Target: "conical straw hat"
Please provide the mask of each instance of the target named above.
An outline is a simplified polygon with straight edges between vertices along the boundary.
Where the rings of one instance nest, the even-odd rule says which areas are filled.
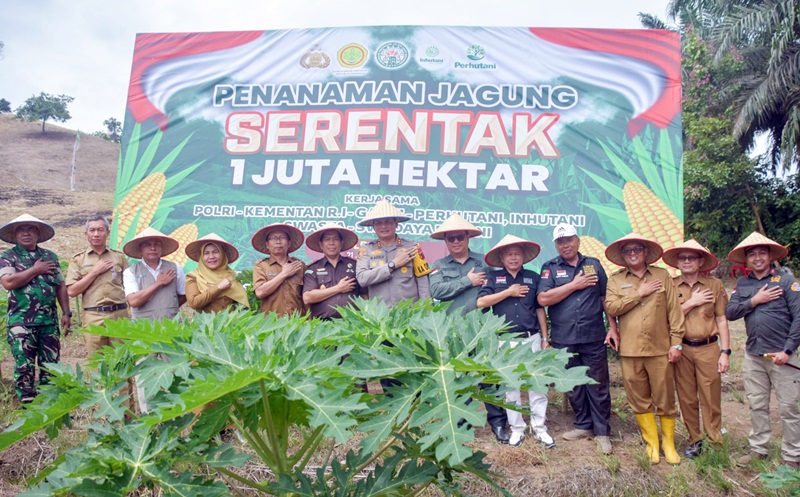
[[[267,237],[274,231],[284,231],[290,236],[290,246],[288,252],[289,254],[302,246],[304,238],[303,233],[297,228],[293,226],[281,223],[276,223],[265,227],[256,232],[252,238],[251,242],[253,247],[261,253],[269,254],[269,250],[267,244]]]
[[[141,259],[142,257],[140,245],[144,240],[159,239],[162,243],[162,252],[161,256],[164,257],[178,250],[179,246],[179,242],[155,229],[148,227],[123,246],[123,252],[128,256],[132,258]]]
[[[454,213],[439,226],[437,230],[431,233],[430,237],[437,240],[443,240],[447,232],[455,232],[466,231],[468,238],[476,237],[481,235],[482,231],[466,220],[458,214]]]
[[[728,259],[732,262],[742,264],[746,264],[746,250],[751,247],[758,246],[765,246],[769,248],[771,261],[776,261],[781,259],[788,255],[788,249],[784,246],[770,239],[758,232],[754,231],[734,248],[728,255]]]
[[[39,230],[39,235],[36,243],[42,243],[53,238],[55,232],[53,227],[37,218],[28,214],[22,214],[0,228],[0,239],[11,244],[16,244],[15,231],[18,226],[24,224],[31,224],[37,226]]]
[[[659,244],[642,236],[635,233],[630,233],[610,244],[606,249],[605,253],[608,260],[620,266],[626,266],[621,250],[622,246],[628,242],[635,241],[641,242],[647,249],[648,254],[646,260],[647,265],[655,262],[661,257],[663,250]]]
[[[185,248],[185,252],[188,257],[195,261],[199,261],[203,249],[208,243],[213,243],[225,252],[229,264],[237,260],[239,256],[239,251],[231,244],[215,233],[210,233],[203,237],[188,244]]]
[[[317,252],[323,252],[320,242],[323,234],[327,231],[333,230],[338,232],[342,239],[342,244],[341,251],[345,251],[354,247],[358,242],[358,237],[356,233],[348,229],[333,222],[328,222],[309,235],[306,240],[307,247]]]
[[[357,224],[360,226],[372,226],[373,222],[379,219],[394,218],[399,222],[409,221],[410,217],[406,215],[387,201],[382,199],[375,204],[367,213],[364,218]]]
[[[665,263],[672,267],[679,269],[678,264],[677,257],[680,252],[689,250],[697,252],[704,257],[704,263],[700,266],[699,271],[704,272],[710,271],[716,268],[719,263],[718,259],[707,249],[694,239],[691,239],[681,244],[664,251],[662,259]]]
[[[523,251],[523,264],[527,263],[536,258],[540,252],[541,248],[538,244],[513,235],[507,235],[502,239],[485,255],[485,262],[489,265],[495,267],[503,267],[501,256],[501,249],[513,245],[519,245]]]

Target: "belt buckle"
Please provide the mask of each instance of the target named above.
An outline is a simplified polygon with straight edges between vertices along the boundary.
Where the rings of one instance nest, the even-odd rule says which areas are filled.
[[[100,311],[106,313],[110,313],[114,311],[114,305],[105,305],[100,307]]]

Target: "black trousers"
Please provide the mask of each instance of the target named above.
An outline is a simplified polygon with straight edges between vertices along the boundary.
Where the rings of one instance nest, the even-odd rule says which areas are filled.
[[[606,348],[604,341],[570,345],[551,342],[552,347],[563,349],[576,355],[568,360],[567,369],[579,366],[588,366],[588,376],[599,383],[595,385],[579,385],[567,394],[575,415],[574,427],[578,429],[592,430],[595,436],[610,436],[610,415],[611,401],[609,389],[609,373]]]

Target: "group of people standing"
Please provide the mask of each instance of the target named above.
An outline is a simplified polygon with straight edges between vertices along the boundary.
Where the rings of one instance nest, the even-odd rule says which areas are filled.
[[[721,282],[708,273],[719,265],[716,257],[694,239],[664,251],[657,243],[633,233],[609,244],[605,256],[621,268],[608,277],[599,259],[582,255],[576,227],[563,223],[555,227],[552,238],[558,256],[542,264],[540,274],[524,267],[540,254],[540,244],[508,234],[485,255],[470,250],[468,241],[483,232],[455,213],[431,234],[431,238],[444,241],[449,254],[431,264],[429,272],[415,271],[414,259],[420,255],[419,246],[397,235],[398,224],[410,218],[386,201],[381,199],[358,224],[372,227],[377,238],[361,244],[356,260],[340,255],[359,244],[355,232],[331,222],[307,236],[289,224],[271,224],[252,236],[252,247],[268,256],[255,263],[252,288],[263,312],[299,313],[326,320],[339,318],[336,307],[347,305],[354,297],[379,298],[391,307],[402,300],[431,298],[452,303],[447,311],[465,313],[481,308],[504,318],[508,326],[501,334],[500,347],[530,347],[531,352],[556,346],[573,354],[566,367],[585,366],[595,384],[578,386],[567,395],[575,415],[574,428],[561,435],[567,442],[594,437],[600,453],[612,453],[608,346],[619,352],[625,396],[637,419],[651,461],[681,462],[675,446],[676,392],[689,438],[684,455],[695,458],[706,444],[722,441],[721,377],[730,367],[730,336],[727,319],[745,318],[747,337],[743,376],[751,413],[750,453],[739,460],[742,465],[768,452],[770,389],[775,387],[783,423],[782,459],[793,468],[800,462],[800,393],[796,351],[800,342],[800,285],[791,275],[776,271],[772,263],[788,255],[785,247],[755,232],[730,252],[729,259],[750,268],[738,281],[730,300]],[[38,246],[55,235],[52,226],[25,214],[0,228],[0,239],[15,245],[0,256],[0,283],[9,291],[8,338],[15,360],[16,391],[23,403],[36,397],[35,366],[59,361],[59,324],[67,335],[70,325],[69,297],[82,296],[83,324],[101,324],[108,318],[172,319],[185,302],[198,312],[219,312],[234,306],[249,307],[247,293],[229,265],[240,257],[237,248],[212,232],[183,248],[199,267],[185,276],[181,267],[162,258],[180,249],[177,241],[149,227],[123,246],[123,254],[107,247],[109,224],[102,216],[89,217],[84,228],[90,247],[71,258],[66,278],[62,274],[55,254]],[[517,448],[523,443],[528,426],[520,412],[486,404],[487,420],[497,441]],[[547,396],[529,391],[530,434],[547,448],[556,445],[546,426]],[[308,266],[290,255],[304,244],[324,256]],[[84,333],[90,355],[114,340]],[[522,406],[521,391],[506,391],[506,403]],[[653,263],[659,260],[681,272],[675,277]],[[40,383],[47,383],[47,370],[41,370]],[[125,256],[141,260],[129,267]],[[144,393],[139,391],[139,404],[146,405]],[[59,322],[56,303],[63,310]]]

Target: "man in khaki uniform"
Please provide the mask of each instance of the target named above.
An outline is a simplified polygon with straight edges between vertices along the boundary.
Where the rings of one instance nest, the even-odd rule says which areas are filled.
[[[674,279],[685,322],[682,357],[674,366],[676,385],[683,420],[689,436],[689,445],[683,454],[692,459],[698,456],[703,446],[703,435],[700,425],[700,414],[701,410],[706,434],[711,441],[718,443],[722,441],[721,392],[721,374],[728,371],[730,363],[730,336],[725,311],[729,299],[721,281],[706,274],[718,266],[718,259],[699,243],[693,239],[664,252],[663,259],[665,263],[680,270],[681,274]]]
[[[607,315],[618,319],[620,340],[619,352],[624,386],[628,401],[637,419],[652,463],[660,461],[658,431],[655,418],[656,413],[660,416],[663,453],[668,463],[679,464],[681,460],[674,447],[675,418],[677,414],[672,363],[680,361],[684,331],[684,319],[672,279],[666,270],[650,265],[660,258],[663,250],[658,244],[639,235],[632,233],[610,244],[606,251],[607,260],[624,267],[612,275],[608,282],[605,303]]]
[[[90,247],[72,257],[69,264],[66,279],[67,291],[71,298],[82,297],[82,323],[84,327],[91,325],[102,325],[104,320],[130,317],[123,287],[123,273],[128,267],[127,258],[120,252],[110,249],[106,246],[109,234],[109,223],[102,215],[93,215],[86,221],[85,234]],[[90,356],[116,339],[84,333],[84,341]]]
[[[306,269],[306,265],[298,259],[288,256],[303,245],[304,234],[298,229],[292,226],[284,224],[273,224],[259,230],[252,238],[252,244],[255,249],[270,256],[257,262],[253,271],[253,287],[255,294],[261,301],[260,311],[264,313],[274,312],[281,316],[296,312],[301,314],[305,312],[305,305],[302,297],[303,279]]]

